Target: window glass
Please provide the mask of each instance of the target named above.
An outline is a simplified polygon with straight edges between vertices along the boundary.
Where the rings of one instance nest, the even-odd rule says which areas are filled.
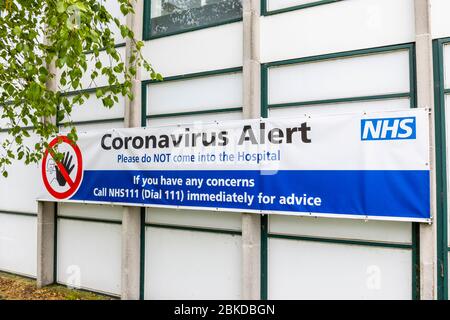
[[[159,36],[193,29],[205,26],[237,19],[242,17],[242,9],[241,0],[151,0],[151,36]]]

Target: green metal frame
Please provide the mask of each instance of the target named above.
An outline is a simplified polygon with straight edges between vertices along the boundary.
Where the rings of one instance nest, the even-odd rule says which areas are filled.
[[[260,231],[261,235],[261,241],[260,245],[261,249],[260,256],[261,264],[260,262],[261,267],[260,272],[260,300],[268,300],[268,225],[269,227],[268,220],[268,215],[261,215],[261,227]]]
[[[262,83],[262,99],[261,112],[262,116],[268,116],[268,109],[274,108],[293,107],[298,107],[308,105],[318,105],[336,103],[364,101],[381,100],[404,98],[409,98],[411,108],[416,108],[415,62],[415,47],[413,43],[407,43],[398,45],[373,48],[335,53],[316,56],[293,59],[278,61],[267,63],[261,65]],[[410,62],[410,91],[391,94],[387,94],[366,96],[350,97],[335,99],[327,99],[308,101],[302,101],[279,104],[269,104],[267,92],[268,80],[268,69],[275,67],[297,64],[309,63],[337,59],[349,58],[358,56],[371,55],[379,53],[385,53],[403,50],[408,50]]]
[[[412,223],[412,300],[420,300],[420,223]]]
[[[158,83],[164,83],[174,81],[190,80],[193,79],[219,75],[242,72],[242,67],[222,69],[209,71],[166,77],[163,82],[159,81],[151,80],[142,81],[141,102],[142,100],[141,121],[141,126],[146,127],[147,123],[147,119],[164,118],[168,118],[178,116],[184,116],[208,114],[228,112],[241,112],[243,108],[242,107],[215,109],[163,114],[151,115],[147,115],[147,97],[149,84],[158,85]],[[141,263],[140,286],[140,299],[143,300],[145,296],[145,263],[146,259],[145,248],[145,240],[147,228],[162,228],[176,230],[224,234],[238,236],[242,235],[241,231],[221,229],[217,228],[209,228],[185,226],[178,225],[162,224],[146,223],[146,209],[144,206],[141,210],[141,251],[140,255]]]
[[[436,148],[436,192],[437,210],[436,214],[437,232],[437,280],[438,284],[437,293],[439,300],[448,300],[448,253],[449,249],[448,240],[448,223],[447,200],[448,192],[447,188],[446,147],[446,113],[445,96],[450,93],[450,89],[445,89],[444,72],[444,58],[443,54],[444,46],[450,42],[450,37],[433,41],[434,86],[435,90],[434,94],[435,98],[435,126]]]
[[[261,0],[261,15],[265,16],[288,12],[293,11],[309,8],[322,5],[343,1],[344,0],[320,0],[305,4],[299,5],[294,6],[280,9],[268,11],[268,9],[267,2],[271,0]]]
[[[198,78],[218,75],[222,75],[232,73],[238,73],[243,71],[243,67],[233,67],[231,68],[219,69],[207,71],[198,72],[179,75],[167,77],[164,78],[163,81],[153,80],[146,80],[142,81],[143,85],[159,83],[163,83],[171,81],[186,80]]]
[[[200,232],[209,233],[222,234],[236,236],[242,236],[242,231],[215,228],[197,227],[193,226],[173,225],[169,224],[149,223],[145,223],[145,226],[148,227],[177,230],[183,231]]]
[[[261,117],[268,117],[269,109],[273,108],[296,107],[301,107],[307,105],[315,105],[317,106],[335,103],[382,100],[405,98],[409,98],[411,108],[415,108],[417,99],[416,94],[416,68],[415,45],[413,42],[404,44],[341,52],[316,56],[285,60],[266,63],[261,65]],[[337,59],[341,59],[359,56],[378,54],[397,51],[407,50],[409,54],[410,91],[391,94],[342,98],[338,99],[329,99],[310,101],[302,101],[280,104],[269,104],[268,97],[268,72],[270,68],[275,67]],[[420,254],[419,223],[412,223],[411,238],[411,244],[400,244],[375,241],[344,240],[332,238],[306,237],[300,236],[292,236],[273,234],[269,233],[269,224],[268,217],[264,216],[261,222],[261,299],[265,301],[268,297],[268,238],[280,238],[301,241],[313,241],[346,245],[375,246],[411,250],[412,290],[411,292],[413,300],[418,300],[420,296],[420,278],[419,266]],[[317,3],[317,5],[326,3]]]
[[[312,242],[329,243],[336,244],[351,245],[373,247],[389,248],[400,249],[412,249],[412,245],[405,243],[395,243],[375,241],[361,240],[354,240],[333,238],[329,238],[309,236],[278,234],[268,233],[268,237],[278,239],[292,240],[299,241]]]
[[[58,219],[89,222],[98,223],[121,224],[121,221],[101,219],[70,216],[58,216],[58,210],[59,206],[58,203],[55,203],[55,218],[54,241],[54,282],[58,284],[57,277],[57,252],[58,244],[57,239],[58,223]],[[119,118],[102,119],[79,121],[75,121],[71,123],[75,126],[80,125],[97,124],[115,122],[124,120],[124,116]],[[62,93],[65,95],[68,96],[85,93],[93,94],[99,88],[106,88],[106,86],[101,87],[91,88]],[[67,122],[57,122],[57,126],[64,126]],[[119,44],[115,47],[120,47],[124,46],[124,44]],[[108,295],[107,294],[100,292],[96,292],[101,294]]]
[[[119,43],[114,45],[115,48],[118,49],[116,48],[126,47],[126,43],[124,41],[123,43]],[[83,53],[86,55],[94,53],[94,50],[88,50]],[[104,51],[107,49],[103,48],[101,48],[97,51]]]
[[[58,265],[57,261],[58,239],[57,234],[58,236],[58,203],[55,203],[54,206],[54,240],[53,267],[53,282],[57,284],[57,282],[58,268],[57,270]]]
[[[144,301],[145,297],[145,261],[146,257],[145,253],[146,237],[146,208],[141,206],[140,211],[140,269],[139,292],[139,299]],[[146,127],[146,109],[147,107],[145,102],[146,100],[146,93],[143,89],[141,92],[141,127]]]
[[[58,215],[57,218],[61,220],[66,220],[79,221],[86,222],[99,223],[114,224],[121,225],[123,221],[119,220],[94,218],[83,217],[75,216],[64,216]]]
[[[118,118],[100,119],[94,120],[76,121],[75,121],[71,123],[75,126],[79,125],[98,124],[115,122],[124,121],[124,117],[122,117]],[[64,123],[58,123],[58,126],[63,126],[69,123],[65,122],[62,122]]]
[[[13,211],[3,210],[0,209],[0,214],[16,215],[20,216],[33,217],[37,217],[37,215],[36,213],[26,212]]]
[[[151,119],[164,118],[182,116],[200,115],[209,114],[221,113],[236,112],[242,112],[243,108],[241,107],[236,107],[234,108],[227,108],[211,110],[201,111],[180,112],[178,113],[169,113],[165,114],[149,115],[148,114],[147,119]]]
[[[325,104],[331,104],[349,102],[367,101],[382,100],[396,99],[403,98],[410,98],[410,92],[406,93],[401,93],[380,95],[353,97],[341,98],[337,99],[317,100],[306,101],[287,103],[278,104],[274,104],[270,105],[270,109],[281,108],[292,107],[309,106]]]
[[[151,0],[144,0],[143,36],[143,40],[151,40],[175,35],[194,31],[224,25],[228,24],[242,21],[242,17],[219,22],[215,23],[208,24],[196,27],[194,27],[173,32],[159,35],[151,35]]]
[[[146,208],[141,206],[140,211],[140,278],[139,299],[144,301],[145,297],[145,244],[146,236],[145,238],[146,227],[145,223],[146,215]]]
[[[412,223],[412,300],[420,300],[420,223]],[[416,63],[416,59],[415,42],[409,47],[409,58],[410,80],[410,108],[417,108],[417,78]]]
[[[25,127],[21,127],[21,129],[26,130],[32,130],[35,128],[31,126],[27,126]],[[10,132],[8,131],[11,129],[5,128],[0,128],[0,133]]]
[[[58,220],[60,219],[91,222],[98,223],[102,223],[121,224],[121,222],[112,220],[89,218],[80,217],[60,216],[58,214],[58,202],[55,205],[55,219],[54,242],[54,282],[57,283],[57,244],[57,240]],[[124,116],[119,118],[103,119],[90,120],[82,121],[77,121],[71,122],[75,126],[80,125],[97,124],[113,122],[122,121],[124,120]],[[97,89],[106,88],[109,86],[100,86],[102,87],[89,88],[73,91],[68,92],[64,92],[63,95],[67,96],[71,96],[86,93],[91,94],[95,93]],[[127,43],[120,43],[115,45],[115,48],[125,47]],[[56,126],[64,126],[67,122],[58,122]],[[92,54],[94,51],[86,51],[85,54]],[[99,51],[104,51],[105,49],[103,48]]]

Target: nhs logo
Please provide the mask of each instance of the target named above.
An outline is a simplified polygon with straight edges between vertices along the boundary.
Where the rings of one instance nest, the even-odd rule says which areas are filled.
[[[416,117],[404,117],[400,118],[393,118],[371,119],[361,119],[361,140],[393,140],[412,139],[416,139]]]

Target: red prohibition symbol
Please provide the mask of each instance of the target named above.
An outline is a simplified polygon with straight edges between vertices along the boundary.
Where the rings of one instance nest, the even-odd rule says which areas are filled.
[[[75,179],[70,178],[70,174],[72,170],[62,163],[54,159],[54,154],[47,149],[42,160],[42,176],[45,187],[51,195],[57,199],[64,199],[68,198],[74,194],[78,188],[81,182],[83,170],[82,169],[82,156],[79,147],[71,140],[66,136],[58,136],[51,141],[49,145],[50,150],[58,143],[70,145],[69,149],[73,151],[75,155],[76,173]],[[60,175],[59,179],[65,186],[66,182],[70,188],[68,190],[61,192],[56,190],[49,181],[47,166],[47,161],[49,156],[53,159]],[[66,153],[68,159],[71,153]]]

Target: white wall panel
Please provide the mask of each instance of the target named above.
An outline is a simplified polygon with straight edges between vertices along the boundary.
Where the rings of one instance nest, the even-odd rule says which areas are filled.
[[[121,13],[120,6],[119,2],[117,0],[113,1],[109,0],[102,0],[101,2],[112,16],[118,18],[122,24],[126,25],[126,17]],[[123,43],[124,41],[123,36],[122,38],[120,30],[116,25],[114,22],[109,26],[110,31],[114,34],[115,44]]]
[[[434,39],[446,37],[450,36],[450,21],[448,18],[448,12],[450,12],[450,1],[446,0],[431,0],[431,19],[432,35]]]
[[[329,238],[363,240],[389,242],[404,243],[411,243],[412,227],[410,223],[398,222],[370,221],[323,218],[299,217],[276,215],[269,215],[269,232],[276,234],[296,235],[303,236]]]
[[[192,115],[183,116],[179,116],[160,118],[147,119],[147,126],[164,126],[168,125],[189,124],[197,124],[199,125],[203,122],[209,123],[215,121],[238,120],[242,120],[243,116],[242,112],[221,112],[217,113],[212,113]]]
[[[9,119],[5,118],[1,118],[1,117],[0,118],[0,128],[3,129],[10,127],[10,123]],[[3,109],[2,111],[0,106],[0,116],[1,116],[2,115],[3,115]]]
[[[113,224],[88,222],[62,219],[58,219],[57,252],[57,279],[59,283],[70,285],[77,287],[78,285],[85,289],[112,294],[120,295],[121,271],[121,225]]]
[[[125,100],[123,96],[119,95],[119,102],[114,104],[113,108],[108,108],[104,106],[101,100],[97,98],[95,93],[89,94],[89,98],[81,105],[76,105],[73,109],[71,115],[71,120],[75,122],[82,121],[100,120],[117,118],[124,117]]]
[[[145,46],[143,49],[143,56],[150,61],[156,70],[165,77],[184,74],[242,66],[243,39],[242,22],[236,22],[215,27],[198,30],[161,38],[145,42]],[[143,80],[149,79],[149,75],[143,72]]]
[[[33,213],[37,212],[37,204],[36,199],[44,190],[41,178],[41,168],[39,164],[34,164],[25,165],[22,158],[22,160],[14,160],[11,166],[7,167],[8,175],[6,179],[2,176],[0,176],[0,210],[15,211]],[[37,140],[33,135],[31,138],[27,138],[24,142],[28,146],[33,147]],[[7,138],[7,133],[0,133],[0,142]],[[12,140],[9,136],[8,140]]]
[[[190,226],[211,228],[233,230],[241,230],[241,213],[237,212],[235,213],[211,211],[173,209],[161,208],[147,208],[146,222],[150,223],[183,226]]]
[[[411,265],[411,252],[408,250],[372,247],[355,246],[275,239],[269,239],[268,277],[269,299],[411,299],[412,284]]]
[[[36,258],[37,242],[37,218],[35,217],[24,216],[0,213],[0,270],[35,277],[37,271],[36,266],[37,256]]]
[[[145,299],[240,299],[241,287],[241,237],[223,234],[186,231],[147,227],[146,232],[145,290]]]
[[[282,9],[291,7],[296,6],[309,4],[318,2],[318,0],[266,0],[267,2],[267,10],[270,11]]]
[[[184,112],[228,108],[242,107],[242,73],[233,73],[183,80],[165,82],[149,85],[147,93],[147,115]]]
[[[326,104],[307,106],[277,108],[269,109],[269,117],[290,118],[296,116],[300,117],[306,115],[326,115],[348,113],[355,113],[369,111],[380,111],[403,110],[410,109],[410,100],[406,98],[404,99],[393,99],[385,100],[367,101],[349,102],[330,104]]]
[[[450,44],[447,44],[443,46],[443,61],[444,81],[444,85],[446,89],[449,88],[450,88]]]
[[[336,52],[390,45],[402,43],[413,42],[415,38],[414,15],[414,2],[410,0],[347,0],[339,2],[270,16],[261,17],[261,62],[266,62],[317,55]]]
[[[58,203],[58,216],[72,217],[87,218],[109,220],[118,221],[122,220],[123,206],[97,205],[87,204],[65,203]]]
[[[291,102],[320,100],[351,97],[410,92],[409,69],[409,54],[407,50],[403,50],[388,53],[367,55],[340,59],[306,63],[270,68],[268,74],[269,104],[275,104]]]

